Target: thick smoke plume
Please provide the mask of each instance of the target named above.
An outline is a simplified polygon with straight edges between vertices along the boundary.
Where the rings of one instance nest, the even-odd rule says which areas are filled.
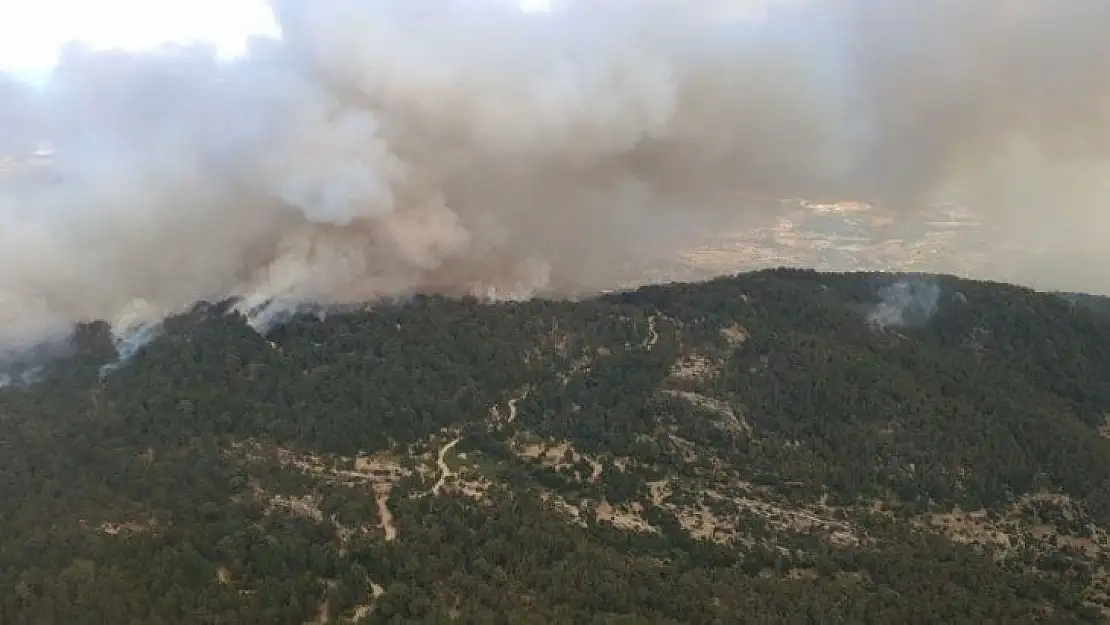
[[[1103,0],[921,0],[785,0],[765,6],[721,0],[557,0],[551,13],[529,14],[505,3],[455,0],[274,0],[281,38],[256,38],[244,57],[222,62],[206,47],[169,48],[147,53],[94,52],[75,45],[66,50],[49,85],[34,93],[0,80],[0,148],[25,150],[45,140],[53,151],[49,176],[11,175],[0,192],[0,344],[10,350],[67,334],[74,321],[127,318],[124,326],[150,332],[149,322],[195,303],[237,297],[263,327],[281,311],[308,303],[345,305],[420,292],[473,293],[492,296],[569,295],[619,285],[625,270],[668,255],[700,232],[741,216],[766,218],[749,199],[807,196],[872,200],[907,211],[939,197],[966,199],[1014,236],[1034,233],[1047,251],[1007,277],[1046,281],[1098,261],[1107,220],[1099,204],[1110,186],[1110,37],[1110,3]],[[1107,286],[1093,273],[1079,288]]]

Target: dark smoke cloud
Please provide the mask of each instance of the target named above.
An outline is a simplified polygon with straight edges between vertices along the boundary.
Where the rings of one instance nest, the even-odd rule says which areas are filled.
[[[751,2],[653,0],[563,1],[549,14],[526,14],[504,3],[451,0],[274,0],[282,38],[257,38],[239,60],[219,61],[208,47],[171,47],[148,53],[94,52],[73,45],[45,89],[32,93],[0,80],[0,129],[21,128],[54,147],[51,177],[11,176],[0,190],[0,344],[30,343],[66,334],[74,322],[102,317],[136,329],[202,299],[238,298],[262,327],[283,310],[310,302],[344,305],[422,291],[513,297],[589,292],[619,283],[618,269],[665,257],[707,229],[745,215],[761,218],[748,199],[807,196],[840,197],[879,202],[907,214],[933,199],[963,200],[995,221],[998,238],[1041,244],[1038,252],[1008,258],[1003,277],[1051,284],[1100,259],[1110,152],[1110,40],[1099,29],[1110,22],[1110,2],[1090,0],[925,0],[913,3],[866,0]],[[1106,288],[1100,272],[1092,273],[1074,288]]]

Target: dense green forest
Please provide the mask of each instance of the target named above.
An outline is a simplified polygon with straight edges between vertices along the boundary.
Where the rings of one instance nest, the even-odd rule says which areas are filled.
[[[693,284],[654,286],[574,302],[538,300],[493,304],[426,296],[366,311],[296,317],[264,338],[225,305],[204,305],[166,322],[161,335],[107,377],[100,367],[116,358],[107,325],[80,327],[70,357],[50,360],[39,381],[0,389],[0,624],[343,623],[1092,623],[1110,615],[1110,345],[1110,309],[1102,300],[948,277],[771,270]],[[893,284],[929,286],[906,291],[929,302],[889,301]],[[876,311],[908,306],[901,323],[875,324]]]

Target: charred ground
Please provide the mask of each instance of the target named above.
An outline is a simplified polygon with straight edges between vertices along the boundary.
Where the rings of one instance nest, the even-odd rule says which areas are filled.
[[[795,622],[1097,622],[1110,606],[1110,442],[1104,439],[1110,407],[1110,318],[1088,301],[998,284],[932,277],[940,292],[933,315],[915,326],[879,329],[867,321],[885,287],[911,276],[773,270],[693,284],[659,286],[577,302],[543,301],[494,305],[429,297],[364,312],[297,318],[265,338],[217,305],[179,316],[126,366],[101,381],[98,368],[114,356],[105,325],[86,326],[75,340],[75,356],[55,364],[45,382],[0,390],[0,623],[105,623],[500,622],[526,623]]]

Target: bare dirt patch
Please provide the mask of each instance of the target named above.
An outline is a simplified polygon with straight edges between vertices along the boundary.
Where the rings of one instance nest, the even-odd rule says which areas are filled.
[[[707,379],[715,377],[720,374],[721,363],[707,354],[698,351],[694,351],[679,358],[671,367],[669,374],[672,379],[691,381],[689,380]]]
[[[694,406],[708,410],[716,414],[719,418],[715,423],[721,430],[750,434],[754,431],[752,426],[746,418],[737,414],[727,402],[711,397],[691,392],[671,390],[664,390],[663,393],[686,400]]]
[[[598,483],[603,471],[603,465],[598,459],[579,452],[567,441],[561,441],[553,442],[549,441],[529,440],[525,438],[519,438],[513,441],[513,450],[521,458],[532,460],[538,459],[543,466],[557,470],[565,468],[572,468],[577,464],[583,461],[590,465],[591,471],[589,475],[581,475],[580,478],[590,483]]]
[[[388,506],[389,488],[385,487],[386,488],[376,489],[376,503],[381,524],[381,528],[384,533],[386,541],[392,541],[397,538],[398,532],[393,520],[393,516]]]
[[[720,333],[730,347],[735,348],[741,346],[747,341],[749,334],[747,330],[742,326],[738,324],[731,324],[720,329]]]
[[[958,508],[948,513],[928,515],[915,520],[915,526],[941,532],[956,542],[978,545],[993,551],[1001,559],[1017,549],[1032,547],[1042,551],[1048,546],[1055,548],[1067,548],[1076,553],[1092,558],[1110,554],[1110,536],[1105,529],[1082,521],[1087,517],[1082,508],[1066,495],[1058,493],[1040,492],[1025,495],[1005,512],[993,515],[985,510],[963,511]],[[1056,518],[1054,523],[1041,516]]]
[[[320,507],[319,497],[309,494],[298,497],[281,494],[274,494],[269,496],[270,507],[266,512],[273,513],[279,510],[284,510],[296,516],[311,519],[321,523],[324,519],[324,515]]]
[[[323,513],[321,496],[315,492],[297,496],[268,492],[257,483],[252,484],[255,497],[266,502],[266,514],[289,514],[332,525],[342,549],[346,549],[351,537],[357,534],[368,534],[380,529],[388,542],[396,539],[398,531],[388,506],[389,493],[398,480],[412,474],[410,470],[403,468],[395,457],[389,454],[363,455],[352,457],[303,454],[275,446],[263,446],[250,440],[233,445],[232,451],[240,457],[257,463],[274,458],[285,468],[309,475],[323,483],[349,488],[368,488],[373,492],[377,503],[379,520],[377,524],[343,525],[335,515],[328,516]]]
[[[330,483],[351,487],[394,483],[405,476],[411,475],[411,471],[402,467],[398,459],[393,454],[362,455],[354,457],[336,456],[325,456],[299,453],[277,446],[264,446],[253,441],[243,441],[232,445],[232,451],[237,455],[250,461],[260,462],[274,456],[282,466],[310,475]]]
[[[642,506],[637,503],[615,506],[603,500],[597,504],[596,513],[598,521],[607,522],[623,530],[644,533],[658,533],[657,529],[648,523],[641,515],[643,511]]]
[[[116,522],[103,522],[98,527],[98,531],[103,534],[114,536],[130,534],[143,534],[155,532],[157,528],[157,523],[153,520],[141,522],[134,521]]]
[[[1105,418],[1103,423],[1098,428],[1098,434],[1104,438],[1110,438],[1110,413]]]

